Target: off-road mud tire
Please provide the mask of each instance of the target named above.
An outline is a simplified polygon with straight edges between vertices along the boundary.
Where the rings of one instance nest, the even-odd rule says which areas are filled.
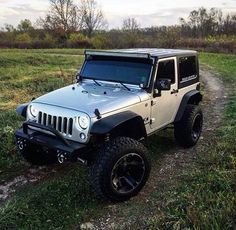
[[[186,108],[182,118],[179,122],[175,123],[174,127],[174,131],[175,137],[178,143],[182,146],[187,148],[196,145],[201,135],[203,122],[203,116],[202,111],[199,105],[195,105],[189,104]]]
[[[137,195],[146,183],[149,177],[151,167],[148,158],[148,152],[144,145],[137,141],[133,139],[126,137],[118,137],[113,140],[109,141],[99,152],[96,159],[93,163],[90,168],[90,175],[91,183],[93,187],[99,198],[101,198],[104,200],[114,202],[119,202],[127,200],[136,195]],[[112,177],[115,168],[118,163],[118,167],[123,167],[121,163],[123,159],[124,160],[128,160],[124,157],[130,157],[129,161],[133,159],[132,156],[139,160],[144,167],[142,165],[142,170],[140,170],[136,173],[141,175],[141,171],[144,169],[142,176],[138,185],[131,191],[125,192],[127,193],[117,191],[114,185]],[[132,166],[128,166],[128,170],[130,169],[129,167],[141,167],[139,166],[134,166],[130,165]],[[130,176],[130,172],[128,171],[128,175]],[[134,155],[131,154],[134,153]]]

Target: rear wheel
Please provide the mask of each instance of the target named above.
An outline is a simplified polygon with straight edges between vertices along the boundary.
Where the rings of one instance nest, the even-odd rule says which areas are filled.
[[[187,105],[186,109],[181,120],[177,123],[176,123],[174,128],[175,137],[177,141],[181,146],[186,147],[191,147],[195,145],[198,141],[201,135],[203,122],[203,116],[201,108],[197,105]]]
[[[102,149],[98,155],[96,160],[93,164],[90,169],[90,175],[92,184],[96,192],[100,198],[111,201],[124,201],[138,194],[138,193],[143,187],[148,179],[150,171],[150,164],[147,158],[147,149],[140,143],[130,138],[124,137],[120,137],[111,141]]]

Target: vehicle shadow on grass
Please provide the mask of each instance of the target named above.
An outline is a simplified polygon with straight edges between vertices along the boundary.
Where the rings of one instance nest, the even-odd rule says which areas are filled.
[[[173,130],[174,129],[171,128],[161,131],[157,134],[151,136],[146,140],[145,144],[149,151],[150,156],[155,159],[157,157],[173,149],[174,148],[176,148],[176,143],[174,139]]]

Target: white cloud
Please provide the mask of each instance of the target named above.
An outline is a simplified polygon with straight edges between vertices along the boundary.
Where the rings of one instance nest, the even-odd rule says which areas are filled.
[[[196,8],[202,6],[209,8],[213,7],[217,7],[222,8],[225,4],[229,6],[236,6],[236,1],[234,0],[197,0],[199,1],[193,0],[179,0],[175,1],[171,0],[130,0],[129,1],[125,0],[98,0],[103,6],[104,10],[122,14],[125,13],[125,14],[129,13],[133,14],[134,12],[137,14],[147,14],[154,13],[155,11],[163,9],[164,10],[172,8],[178,9],[185,8]]]
[[[20,2],[15,0],[11,0],[7,1],[3,0],[0,0],[0,27],[7,23],[7,24],[11,24],[15,26],[20,22],[18,21],[25,19],[29,19],[33,22],[35,22],[38,17],[43,16],[48,8],[48,2],[46,1],[39,1],[41,2],[34,0],[25,0]]]
[[[107,0],[100,0],[101,4],[103,1],[103,7],[106,14],[107,18],[110,23],[110,27],[120,27],[122,24],[122,20],[127,17],[135,17],[143,27],[159,25],[171,25],[179,23],[179,18],[182,17],[186,18],[189,14],[189,12],[202,6],[209,9],[213,7],[219,8],[225,13],[232,12],[236,12],[236,0],[207,0],[209,1],[201,0],[178,0],[174,3],[173,0],[145,0],[147,1],[139,0],[131,0],[127,2],[126,0],[115,0],[111,1]]]
[[[208,8],[216,7],[221,9],[225,12],[236,12],[236,0],[178,0],[176,1],[170,0],[102,0],[97,0],[103,10],[111,28],[120,27],[124,18],[129,17],[136,17],[140,24],[144,27],[154,25],[169,25],[178,23],[179,17],[187,17],[190,11],[198,8],[202,6]],[[15,25],[22,19],[28,18],[34,22],[39,16],[43,16],[49,7],[49,0],[24,0],[20,1],[16,0],[0,0],[0,27],[7,23]],[[80,0],[75,0],[73,1],[77,2]]]

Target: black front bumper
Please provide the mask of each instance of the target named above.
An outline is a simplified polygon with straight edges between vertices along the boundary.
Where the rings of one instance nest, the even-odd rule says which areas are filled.
[[[51,150],[57,153],[58,159],[62,158],[62,161],[68,160],[74,162],[79,159],[82,163],[87,161],[79,157],[84,155],[88,150],[87,145],[82,144],[75,142],[66,140],[58,131],[51,127],[47,126],[43,126],[43,125],[28,121],[22,124],[24,125],[15,133],[18,149],[23,152],[29,145],[34,146],[39,146],[45,149]],[[37,131],[31,128],[37,128]],[[43,132],[47,130],[47,133]],[[61,163],[64,163],[62,162],[58,161]]]

